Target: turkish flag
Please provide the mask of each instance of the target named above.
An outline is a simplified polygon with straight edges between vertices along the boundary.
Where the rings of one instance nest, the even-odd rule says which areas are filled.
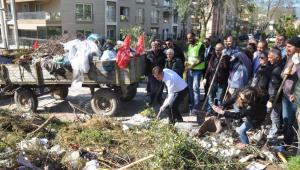
[[[140,54],[144,53],[145,49],[144,40],[144,32],[139,38],[137,43],[136,46],[135,50],[137,55],[142,55]]]
[[[116,58],[117,60],[117,64],[119,68],[123,69],[127,67],[130,61],[130,35],[127,35],[122,45],[118,50]]]
[[[39,45],[38,40],[35,40],[33,46],[34,49],[38,49],[39,47]]]

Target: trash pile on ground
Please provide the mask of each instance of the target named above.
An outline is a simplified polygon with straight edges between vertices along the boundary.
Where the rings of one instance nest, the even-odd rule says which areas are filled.
[[[6,168],[57,169],[117,169],[119,168],[138,169],[242,169],[253,167],[251,168],[265,167],[269,164],[276,164],[277,160],[270,161],[271,154],[275,157],[270,151],[268,154],[253,146],[250,146],[243,150],[238,150],[234,145],[235,140],[234,133],[225,130],[218,134],[209,134],[204,137],[191,137],[185,133],[181,133],[175,126],[146,117],[140,114],[135,115],[128,120],[121,122],[111,118],[97,117],[92,118],[83,122],[63,123],[51,116],[47,119],[36,116],[21,115],[2,110],[0,113],[0,132],[1,136],[0,143],[0,167]],[[296,167],[296,163],[299,159],[293,160],[292,166]],[[128,127],[124,130],[124,124]]]

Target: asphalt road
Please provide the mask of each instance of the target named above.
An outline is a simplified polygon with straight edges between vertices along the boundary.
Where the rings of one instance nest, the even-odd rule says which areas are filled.
[[[51,95],[45,95],[38,98],[38,103],[39,101],[37,112],[36,114],[46,115],[50,114],[54,114],[58,118],[62,120],[69,121],[76,119],[77,115],[82,116],[86,116],[82,112],[77,109],[74,110],[70,105],[69,102],[78,106],[88,114],[94,114],[91,108],[90,103],[91,96],[89,88],[81,88],[78,90],[72,91],[71,89],[66,100],[57,100],[51,97]],[[146,84],[141,82],[137,90],[137,94],[133,100],[128,102],[121,102],[121,108],[119,112],[115,118],[122,119],[126,119],[142,111],[146,108],[145,100],[146,96],[146,88],[145,90]],[[17,109],[14,103],[13,97],[5,97],[4,99],[0,99],[0,109],[8,109],[10,110]],[[196,118],[194,116],[190,116],[185,112],[184,117],[184,121],[196,121]],[[159,105],[157,104],[153,106],[157,112],[159,108]]]

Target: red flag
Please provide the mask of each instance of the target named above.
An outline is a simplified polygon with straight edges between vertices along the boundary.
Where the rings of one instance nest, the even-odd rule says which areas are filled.
[[[142,55],[140,54],[144,53],[145,49],[144,40],[144,32],[139,38],[137,44],[136,43],[136,48],[135,48],[137,56],[138,55]]]
[[[39,45],[38,40],[35,40],[33,46],[34,49],[38,49],[39,47]]]
[[[116,58],[117,60],[117,65],[118,63],[119,68],[123,69],[127,67],[130,61],[130,35],[127,35],[123,43],[119,49],[118,50]]]

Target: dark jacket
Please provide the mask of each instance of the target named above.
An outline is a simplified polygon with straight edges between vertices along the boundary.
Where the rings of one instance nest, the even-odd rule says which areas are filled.
[[[146,56],[145,75],[147,76],[152,75],[152,69],[156,66],[160,66],[158,67],[164,68],[165,64],[166,56],[164,52],[162,51],[164,50],[159,50],[158,53],[155,54],[153,51],[148,52]]]
[[[283,69],[284,65],[285,64],[281,61],[277,62],[273,64],[275,65],[271,66],[272,68],[270,76],[270,80],[268,86],[269,101],[272,102],[273,102],[275,98],[282,81],[282,79],[280,75]],[[277,103],[281,101],[280,99]]]
[[[271,66],[269,65],[264,66],[260,65],[251,82],[251,86],[254,87],[258,88],[260,90],[265,94],[269,93],[268,92],[268,87],[270,79],[270,77],[272,70]]]
[[[178,46],[179,45],[174,44],[174,50],[173,48],[174,52],[174,57],[177,58],[181,59],[182,63],[185,63],[185,58],[183,50]]]
[[[179,58],[175,58],[174,56],[171,61],[166,60],[166,64],[165,68],[171,69],[171,70],[175,71],[178,75],[182,77],[183,75],[184,69],[184,65],[181,59]]]
[[[297,71],[298,81],[295,87],[294,93],[295,101],[298,106],[299,109],[300,105],[300,64],[297,64],[296,67]]]
[[[250,121],[253,126],[256,127],[260,126],[263,122],[265,119],[266,114],[267,110],[265,103],[266,102],[262,102],[263,99],[259,98],[257,98],[256,102],[252,104],[246,108],[240,108],[240,110],[238,111],[233,110],[227,111],[225,111],[224,116],[228,118],[239,119],[246,117],[248,121]],[[232,103],[226,103],[229,104],[235,104],[233,103],[237,100],[231,100]]]
[[[229,62],[230,58],[226,56],[224,56],[221,61],[219,69],[215,79],[215,82],[222,84],[227,84],[228,79],[229,75]],[[214,52],[212,56],[213,57],[211,57],[205,74],[205,78],[206,78],[208,83],[210,84],[217,67],[218,63],[219,63],[220,59]]]
[[[215,55],[215,50],[211,45],[211,47],[208,53],[206,58],[205,59],[206,64],[206,68],[207,68],[209,63],[212,56]],[[205,54],[206,50],[205,48],[204,57],[205,57]]]
[[[289,75],[284,83],[283,89],[283,93],[288,96],[292,95],[294,91],[296,84],[298,80],[297,71],[295,66],[292,61],[290,57],[289,59],[287,59],[285,66],[282,73],[281,72],[281,76],[283,79],[285,75],[284,74],[284,70],[288,68],[292,67],[291,75]]]

